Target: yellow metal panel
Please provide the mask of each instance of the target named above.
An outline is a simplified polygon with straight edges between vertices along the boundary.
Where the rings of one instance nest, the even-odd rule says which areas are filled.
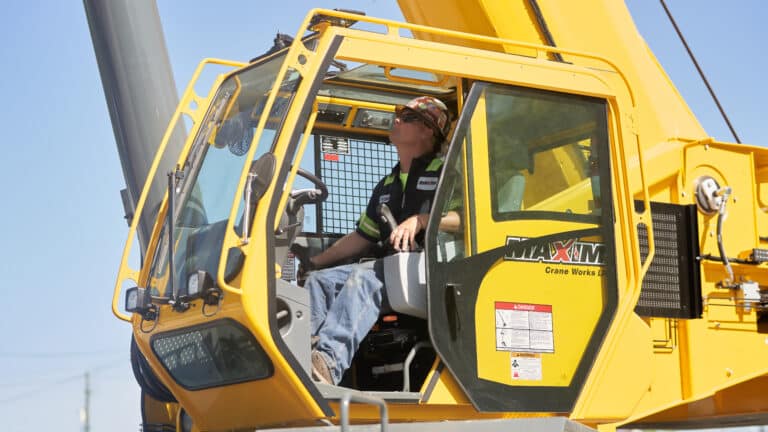
[[[424,403],[428,404],[449,405],[471,405],[463,391],[447,367],[443,367],[440,372],[434,387],[431,391],[428,400]],[[425,380],[425,384],[421,390],[422,393],[427,391],[427,386],[438,372],[436,368],[440,365],[438,360],[432,370]]]
[[[417,422],[452,420],[468,420],[525,417],[543,417],[551,415],[534,413],[522,416],[511,413],[478,413],[471,404],[424,405],[401,403],[391,403],[387,405],[390,423]],[[378,407],[370,404],[353,404],[350,410],[351,423],[363,424],[370,423],[379,423],[381,416]],[[332,421],[338,421],[339,405],[337,401],[333,401],[330,407],[338,414]]]
[[[140,403],[142,404],[142,419],[145,424],[154,424],[175,425],[177,414],[179,410],[179,405],[175,403],[164,403],[156,400],[146,394],[142,394],[142,399]]]
[[[184,390],[170,377],[163,366],[155,358],[149,346],[150,335],[171,330],[184,328],[201,323],[201,302],[197,301],[187,313],[182,314],[172,311],[169,306],[162,306],[157,327],[151,334],[135,331],[137,343],[161,381],[168,387],[194,420],[201,430],[219,429],[226,425],[226,429],[241,428],[260,422],[264,424],[280,422],[287,417],[307,417],[316,416],[309,405],[300,403],[288,382],[285,371],[275,364],[275,374],[270,378],[233,385],[193,391]],[[271,358],[275,359],[275,350],[269,345],[270,340],[262,339],[261,330],[250,325],[240,305],[240,300],[236,294],[229,294],[221,309],[213,319],[231,318],[245,325],[254,335],[259,343]],[[269,394],[273,397],[261,399],[255,406],[250,397],[255,394]]]
[[[512,1],[494,0],[478,1],[398,0],[400,7],[407,21],[435,27],[488,36],[505,38],[535,43],[544,43],[544,39],[532,20],[532,13],[523,0]],[[504,46],[500,44],[461,41],[454,38],[414,31],[416,37],[421,39],[468,46],[476,48],[498,51],[504,50]],[[508,47],[507,51],[531,56],[536,54],[529,50]]]
[[[651,423],[678,422],[682,428],[686,424],[700,427],[705,424],[710,427],[725,426],[729,425],[727,421],[741,418],[744,424],[759,422],[759,413],[765,411],[765,400],[764,395],[765,389],[768,384],[768,377],[762,376],[719,391],[708,397],[698,400],[692,401],[688,404],[675,406],[643,419],[640,423],[632,426],[643,427],[643,423],[647,424]]]
[[[644,342],[652,340],[650,329],[640,318],[634,315],[619,337],[620,342],[613,351],[609,361],[612,367],[601,365],[602,369],[594,372],[600,374],[599,384],[593,387],[585,388],[583,399],[579,402],[585,405],[585,411],[574,411],[574,418],[606,421],[612,419],[623,419],[630,415],[640,400],[648,391],[654,371],[649,347]]]
[[[481,378],[510,385],[523,386],[569,386],[577,367],[603,308],[601,270],[584,266],[571,266],[567,268],[543,264],[514,262],[499,264],[488,273],[481,286],[477,301],[476,312],[478,369]],[[549,306],[552,310],[552,326],[554,330],[554,353],[540,353],[542,376],[540,380],[522,380],[514,378],[511,371],[516,354],[496,350],[496,341],[494,307],[495,302],[507,302]]]
[[[723,226],[723,239],[726,251],[732,256],[737,256],[746,248],[739,245],[756,245],[758,237],[755,216],[758,212],[756,200],[747,197],[755,196],[754,162],[750,153],[744,152],[737,153],[712,145],[699,145],[688,149],[686,157],[687,162],[685,183],[688,187],[688,191],[692,196],[695,179],[701,176],[712,176],[722,186],[729,186],[733,188],[733,193],[726,205],[728,217]],[[701,240],[701,252],[718,256],[716,232],[717,216],[705,216],[699,213],[699,226],[701,231],[706,234]]]
[[[352,30],[335,28],[331,31],[348,36],[344,40],[339,50],[338,58],[344,60],[374,62],[385,65],[420,70],[428,70],[439,74],[463,76],[468,78],[498,82],[599,97],[612,97],[617,93],[623,97],[629,97],[621,80],[612,75],[603,76],[590,69],[578,68],[560,63],[538,61],[527,57],[516,57],[513,64],[509,55],[454,46],[438,45],[431,43],[408,39],[394,40],[384,35],[363,33]]]
[[[647,393],[632,415],[629,421],[693,421],[698,418],[705,424],[717,425],[716,416],[739,416],[750,410],[767,410],[768,404],[760,403],[750,396],[754,386],[747,385],[766,373],[767,350],[764,335],[757,333],[755,308],[745,308],[739,291],[715,287],[726,275],[722,263],[703,261],[702,266],[702,285],[705,307],[703,319],[680,321],[670,338],[669,350],[655,348],[653,358],[653,377]],[[723,238],[728,256],[735,256],[757,245],[758,221],[762,215],[758,195],[760,161],[764,161],[765,149],[716,143],[710,140],[687,144],[683,140],[663,151],[662,145],[653,157],[658,163],[649,164],[649,175],[655,180],[654,195],[661,200],[693,202],[693,180],[700,175],[712,175],[722,185],[728,185],[742,191],[741,197],[727,203],[729,215],[724,225]],[[719,255],[716,242],[716,217],[699,214],[699,240],[704,254]],[[768,283],[764,267],[733,264],[737,280],[743,277],[764,284]],[[680,178],[667,176],[668,168],[659,165],[673,165],[675,160],[680,161]],[[663,320],[651,320],[654,325],[654,343],[658,344],[658,323]],[[729,400],[743,403],[723,403],[726,394]],[[596,367],[606,367],[598,363]]]
[[[650,327],[651,335],[644,338],[639,338],[635,341],[652,339],[653,345],[653,353],[647,349],[643,354],[650,358],[640,357],[628,360],[633,369],[633,374],[647,375],[647,381],[641,399],[634,408],[633,412],[646,412],[649,408],[664,405],[667,401],[682,398],[685,393],[684,388],[687,384],[686,376],[680,367],[681,359],[686,356],[683,334],[679,329],[688,322],[684,320],[674,320],[663,318],[650,318],[645,320]],[[624,412],[624,417],[630,416],[631,412]],[[643,346],[634,342],[634,346]],[[639,362],[640,358],[645,361]]]

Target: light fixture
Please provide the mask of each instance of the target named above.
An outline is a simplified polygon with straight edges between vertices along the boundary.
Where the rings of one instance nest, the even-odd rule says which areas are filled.
[[[150,290],[138,287],[133,287],[126,290],[125,310],[130,313],[136,313],[141,315],[144,321],[153,321],[157,318],[158,308],[152,301]]]
[[[313,17],[308,25],[307,29],[311,31],[317,31],[320,24],[325,23],[336,26],[347,28],[355,24],[358,20],[347,18],[318,14]],[[365,16],[365,12],[347,9],[335,8],[334,11],[350,14]]]
[[[190,301],[201,297],[205,305],[217,305],[220,299],[222,292],[220,288],[216,287],[212,276],[204,270],[199,270],[189,275],[187,283],[187,293],[183,298],[184,301]]]
[[[358,109],[353,125],[353,126],[361,128],[367,128],[383,130],[391,130],[394,121],[395,113],[388,111],[382,111],[370,109]]]
[[[132,313],[142,313],[147,310],[151,305],[151,298],[147,289],[137,287],[133,287],[126,290],[125,311]]]

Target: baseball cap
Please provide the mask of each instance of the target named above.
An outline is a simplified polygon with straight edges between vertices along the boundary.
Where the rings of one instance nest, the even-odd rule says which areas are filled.
[[[449,112],[445,104],[440,100],[431,96],[421,96],[413,99],[404,105],[396,105],[395,111],[398,116],[404,110],[409,110],[415,112],[423,119],[425,123],[435,131],[441,139],[445,139],[449,130],[450,126]]]

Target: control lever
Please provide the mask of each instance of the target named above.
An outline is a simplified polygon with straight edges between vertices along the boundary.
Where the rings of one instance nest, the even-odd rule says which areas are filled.
[[[310,251],[308,247],[293,243],[289,248],[290,251],[299,262],[299,266],[296,279],[299,286],[303,286],[308,274],[316,269],[310,259]]]
[[[397,226],[396,220],[391,211],[389,207],[385,204],[380,204],[377,208],[377,213],[380,220],[382,222],[388,226],[390,230],[390,232],[394,232],[398,225]],[[403,251],[396,249],[385,238],[384,242],[385,246],[385,250],[392,252],[403,252]]]
[[[377,208],[377,213],[381,221],[389,227],[391,232],[392,232],[397,228],[397,224],[394,217],[391,212],[390,208],[386,204],[382,203]]]
[[[398,225],[389,207],[385,204],[380,204],[377,208],[377,213],[381,222],[382,222],[388,226],[390,230],[390,232],[394,232]],[[421,247],[414,242],[412,251],[417,251],[421,250]],[[393,247],[387,243],[387,247],[390,248]],[[403,251],[398,252],[405,252],[405,250],[401,250]]]

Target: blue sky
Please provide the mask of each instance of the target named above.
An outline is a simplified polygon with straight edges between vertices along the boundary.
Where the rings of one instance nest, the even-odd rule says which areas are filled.
[[[124,182],[83,8],[79,1],[30,0],[4,4],[0,28],[0,59],[0,95],[6,97],[0,108],[3,141],[1,178],[3,210],[0,214],[0,277],[2,300],[0,323],[4,342],[0,348],[0,417],[5,431],[80,430],[79,411],[83,403],[83,373],[92,372],[91,431],[137,431],[139,422],[138,389],[131,374],[128,357],[129,326],[113,317],[110,310],[111,291],[127,230],[119,194]],[[764,80],[767,4],[761,0],[667,0],[743,141],[764,146],[768,129],[764,106],[768,93]],[[177,86],[183,88],[199,60],[206,57],[246,60],[268,49],[276,31],[294,34],[306,11],[317,6],[361,9],[374,16],[401,19],[394,0],[256,2],[246,1],[159,0],[159,7]],[[628,0],[639,29],[709,134],[724,141],[732,138],[656,0]]]

